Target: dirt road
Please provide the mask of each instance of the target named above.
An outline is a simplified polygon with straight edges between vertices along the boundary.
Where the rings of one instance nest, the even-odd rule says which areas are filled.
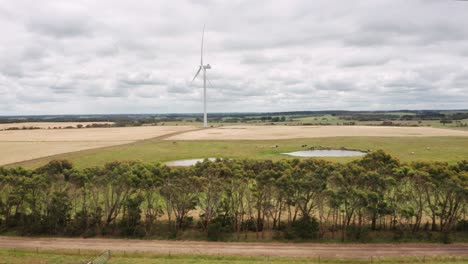
[[[222,255],[263,256],[308,257],[317,257],[356,258],[412,256],[468,256],[468,244],[453,244],[449,245],[435,244],[330,244],[304,243],[242,243],[232,242],[228,243],[220,242],[178,241],[140,240],[110,239],[53,238],[34,238],[0,237],[0,248],[45,249],[60,249],[105,250],[133,252],[146,252],[158,254],[189,254]]]

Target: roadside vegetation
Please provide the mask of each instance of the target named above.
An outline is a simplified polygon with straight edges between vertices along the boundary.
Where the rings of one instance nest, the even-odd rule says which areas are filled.
[[[403,163],[382,151],[374,151],[360,159],[344,164],[312,159],[270,160],[249,160],[219,159],[213,162],[207,160],[189,168],[171,168],[159,163],[125,162],[111,162],[99,167],[77,169],[67,160],[57,160],[37,169],[13,168],[0,168],[0,231],[5,234],[32,235],[144,237],[149,238],[172,239],[241,240],[344,241],[375,242],[382,238],[394,241],[432,241],[439,242],[466,241],[468,230],[467,206],[468,198],[468,161],[460,161],[455,164],[440,162],[423,162]]]
[[[305,263],[309,264],[314,263],[338,263],[345,264],[378,263],[431,263],[444,264],[467,263],[468,257],[438,256],[440,257],[393,257],[350,259],[329,258],[319,257],[310,258],[296,257],[292,258],[280,257],[269,257],[225,256],[187,255],[161,255],[146,253],[131,253],[113,252],[108,264],[123,264],[176,263],[189,263],[212,264],[225,263],[242,264],[247,263],[251,264],[264,263]],[[0,260],[10,263],[20,264],[39,263],[82,263],[86,260],[92,259],[98,255],[98,252],[62,250],[49,251],[20,250],[22,249],[0,249]]]

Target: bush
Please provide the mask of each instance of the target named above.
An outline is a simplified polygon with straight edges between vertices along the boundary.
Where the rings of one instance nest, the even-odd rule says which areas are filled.
[[[263,222],[259,221],[258,221],[254,218],[249,218],[251,219],[245,220],[243,221],[241,225],[242,226],[242,230],[247,231],[257,232],[257,228],[256,227],[258,223],[259,227],[258,225],[258,231],[262,231],[263,229]]]
[[[303,217],[293,222],[290,228],[286,228],[284,232],[284,237],[287,239],[305,239],[303,240],[316,239],[318,236],[319,228],[319,224],[316,218],[314,217]]]
[[[234,220],[232,217],[224,216],[219,216],[215,218],[208,224],[207,232],[207,236],[208,240],[215,241],[222,240],[225,236],[227,234],[231,234],[234,230]]]
[[[441,236],[440,238],[442,243],[444,244],[448,244],[452,243],[452,240],[449,233],[447,232],[443,232],[442,231]]]
[[[459,220],[455,228],[456,231],[467,232],[468,232],[468,220],[464,219],[460,220]]]
[[[346,233],[346,235],[347,239],[355,241],[361,241],[363,242],[368,241],[369,233],[369,227],[365,226],[362,226],[360,227],[356,225],[350,225],[347,230]]]

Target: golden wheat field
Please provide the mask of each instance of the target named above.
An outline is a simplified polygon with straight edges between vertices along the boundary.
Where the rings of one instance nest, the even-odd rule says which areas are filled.
[[[0,131],[0,165],[2,165],[54,155],[83,150],[110,146],[124,144],[151,138],[159,137],[183,131],[193,130],[196,127],[188,126],[146,126],[142,127],[124,127],[102,128],[70,129],[47,129],[25,130],[16,130]]]

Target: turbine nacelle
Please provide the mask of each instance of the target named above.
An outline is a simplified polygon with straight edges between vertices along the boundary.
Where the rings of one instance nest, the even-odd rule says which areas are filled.
[[[211,65],[209,64],[205,65],[202,67],[205,69],[211,69]]]

